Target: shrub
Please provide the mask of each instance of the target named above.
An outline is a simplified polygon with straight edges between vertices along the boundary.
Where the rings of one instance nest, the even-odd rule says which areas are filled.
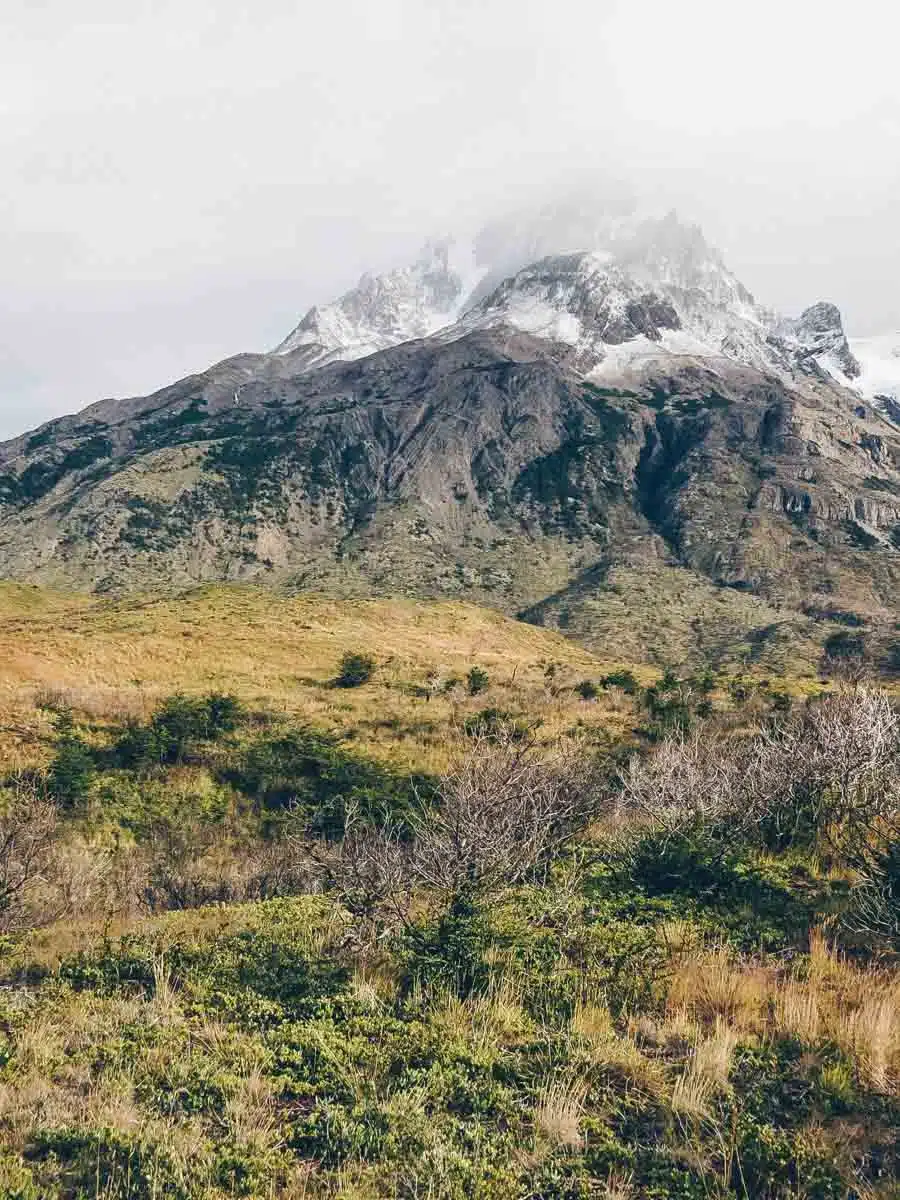
[[[154,765],[158,765],[164,760],[164,742],[160,735],[160,731],[153,725],[143,725],[136,721],[129,721],[119,735],[113,748],[113,758],[117,765],[136,770],[145,770]]]
[[[473,696],[480,694],[487,690],[490,684],[490,679],[487,671],[476,665],[471,668],[467,674],[466,678],[466,682],[468,693]]]
[[[349,652],[343,655],[339,665],[339,670],[334,682],[336,686],[346,688],[361,686],[372,678],[376,667],[375,660],[370,656],[364,654]]]
[[[243,707],[235,697],[218,693],[194,698],[177,693],[164,701],[154,714],[148,726],[131,723],[123,730],[114,748],[114,756],[121,765],[136,768],[145,768],[155,763],[173,764],[183,761],[195,743],[215,740],[237,729],[244,716]]]
[[[32,891],[41,885],[52,859],[55,841],[57,816],[53,805],[42,796],[34,783],[16,780],[0,815],[0,930],[7,931],[34,923],[35,914],[29,910]],[[58,914],[48,914],[49,920]]]
[[[633,673],[628,669],[608,674],[602,678],[601,683],[606,688],[613,687],[617,687],[630,695],[636,694],[639,690],[639,685],[637,680]]]
[[[590,769],[577,759],[561,756],[549,761],[540,759],[513,740],[484,745],[444,776],[439,785],[438,803],[417,823],[412,862],[418,881],[452,896],[469,889],[487,889],[519,881],[537,869],[543,868],[583,825],[594,808],[594,790]]]
[[[856,689],[827,697],[798,709],[752,738],[723,740],[706,734],[668,738],[648,757],[634,756],[620,776],[620,805],[654,829],[673,836],[699,824],[725,843],[742,837],[768,849],[816,849],[865,878],[882,879],[883,856],[900,836],[900,719],[885,694]]]
[[[48,771],[47,784],[50,795],[62,808],[73,809],[86,802],[95,773],[94,757],[90,748],[75,732],[71,716],[68,712],[64,711],[58,715],[57,724],[58,737],[56,752]]]
[[[872,853],[900,832],[900,802],[897,795],[900,778],[900,719],[885,693],[855,687],[824,698],[792,713],[781,725],[764,732],[759,741],[759,759],[752,799],[766,843],[775,848],[796,845],[815,846],[857,869],[867,866]]]
[[[691,705],[693,689],[689,681],[681,681],[671,670],[667,670],[658,682],[643,690],[641,694],[641,704],[649,719],[642,731],[654,741],[673,734],[686,733],[691,727],[694,715]]]
[[[407,969],[411,981],[433,985],[442,985],[458,996],[464,997],[484,989],[490,973],[485,957],[490,941],[490,925],[475,896],[467,889],[451,896],[446,907],[434,922],[408,930],[406,939],[408,950]]]
[[[868,861],[861,865],[858,879],[850,894],[848,907],[843,916],[843,924],[849,931],[888,945],[894,951],[900,951],[900,839],[893,839],[886,845],[871,847],[867,855]]]
[[[586,679],[581,681],[576,685],[574,690],[584,701],[595,700],[600,691],[597,686],[591,679]]]
[[[529,728],[522,720],[515,718],[510,712],[494,707],[488,707],[469,717],[464,721],[463,730],[467,737],[493,741],[523,741],[528,737]]]
[[[352,755],[330,734],[302,727],[263,735],[242,750],[224,774],[225,780],[268,810],[294,810],[314,831],[336,837],[343,829],[349,811],[374,826],[390,817],[404,821],[431,792],[433,785],[425,776],[403,774],[359,756]]]

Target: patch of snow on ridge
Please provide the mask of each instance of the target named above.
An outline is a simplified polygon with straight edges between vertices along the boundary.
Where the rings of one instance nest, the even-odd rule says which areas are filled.
[[[673,213],[664,218],[617,230],[618,236],[601,250],[544,257],[507,278],[443,336],[459,336],[474,328],[509,325],[531,334],[575,346],[583,367],[591,371],[623,343],[634,343],[639,354],[646,343],[656,347],[654,353],[728,358],[766,370],[788,368],[782,352],[768,341],[772,318],[730,272],[696,226],[682,224]]]
[[[652,218],[639,212],[614,191],[597,197],[581,195],[494,223],[471,240],[430,242],[412,265],[378,275],[364,275],[358,286],[331,303],[311,309],[274,353],[292,354],[291,369],[307,371],[331,362],[357,359],[409,341],[435,336],[450,342],[477,330],[511,328],[573,349],[572,366],[590,373],[608,360],[610,370],[645,355],[724,359],[770,374],[819,386],[827,379],[858,394],[895,396],[900,414],[900,334],[890,342],[865,338],[849,346],[837,306],[820,300],[795,318],[785,318],[758,303],[695,224],[680,220],[674,212]]]
[[[850,340],[851,349],[861,368],[861,373],[854,385],[870,400],[882,395],[900,402],[900,331],[890,334],[865,338],[854,338]]]
[[[456,319],[465,301],[483,273],[475,264],[472,249],[455,245],[450,238],[427,243],[415,264],[378,275],[364,274],[357,286],[332,303],[311,309],[292,332],[273,352],[280,355],[306,350],[304,365],[309,367],[356,359],[407,341],[429,336]]]

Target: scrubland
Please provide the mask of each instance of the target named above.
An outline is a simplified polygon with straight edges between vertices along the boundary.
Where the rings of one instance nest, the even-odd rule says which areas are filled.
[[[892,1197],[900,1193],[900,717],[879,682],[632,669],[614,653],[598,658],[557,636],[465,605],[274,599],[248,589],[206,589],[177,600],[105,601],[6,588],[0,597],[2,805],[0,821],[0,1197],[223,1199],[227,1197],[815,1198]]]

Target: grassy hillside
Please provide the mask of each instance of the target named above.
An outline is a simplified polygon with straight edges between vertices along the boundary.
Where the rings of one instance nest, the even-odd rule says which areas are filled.
[[[324,1197],[460,1200],[711,1200],[883,1200],[900,1195],[900,888],[896,885],[900,782],[900,720],[885,694],[823,685],[815,676],[629,671],[627,654],[596,657],[554,633],[463,604],[280,598],[248,588],[201,588],[177,600],[68,597],[3,585],[0,615],[0,1200],[294,1200]]]
[[[159,699],[176,691],[230,691],[247,703],[350,735],[361,750],[430,770],[445,766],[465,717],[492,704],[543,721],[541,737],[552,737],[578,720],[596,725],[610,719],[610,705],[585,705],[570,689],[576,682],[626,665],[613,653],[599,658],[561,636],[464,603],[392,600],[338,601],[321,598],[285,599],[263,589],[216,587],[198,589],[178,598],[104,601],[93,597],[71,597],[5,584],[0,585],[0,710],[6,754],[31,755],[48,729],[35,704],[51,698],[98,720],[145,715]],[[342,654],[359,651],[374,657],[377,671],[365,688],[337,690],[331,686]],[[470,697],[464,678],[474,665],[488,672],[487,687]]]

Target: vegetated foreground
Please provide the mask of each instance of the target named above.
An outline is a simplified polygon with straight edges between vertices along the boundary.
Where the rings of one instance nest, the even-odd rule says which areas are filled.
[[[172,602],[75,600],[18,588],[2,590],[3,809],[0,818],[0,1197],[214,1198],[237,1197],[893,1197],[900,1191],[900,719],[890,696],[870,686],[670,672],[654,678],[593,657],[559,637],[462,605],[265,599],[248,590],[209,589]]]

